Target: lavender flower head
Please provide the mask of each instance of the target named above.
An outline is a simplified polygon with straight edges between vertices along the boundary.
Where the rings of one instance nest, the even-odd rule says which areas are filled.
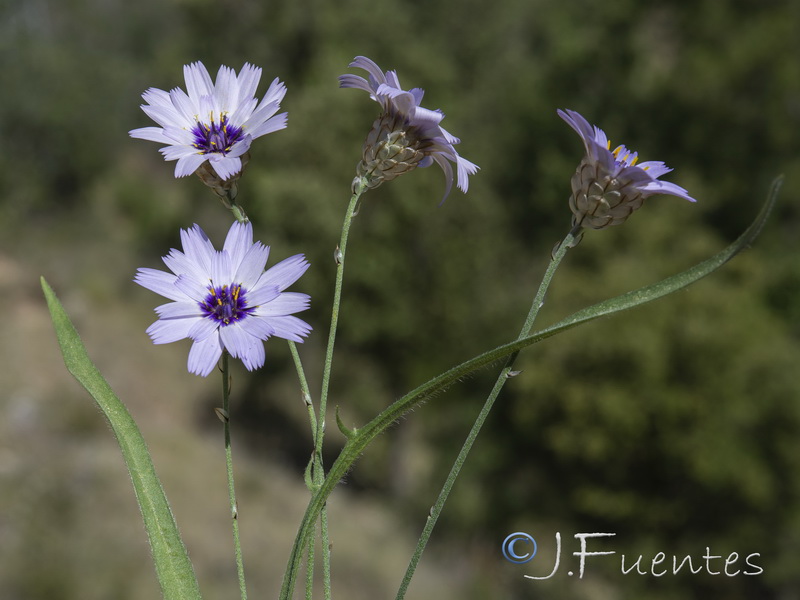
[[[440,124],[445,115],[439,110],[431,110],[420,106],[424,91],[418,87],[407,91],[402,88],[395,71],[382,72],[376,63],[365,57],[359,56],[348,66],[364,69],[368,74],[368,80],[356,75],[346,74],[339,77],[340,87],[361,89],[369,93],[371,98],[380,104],[383,110],[365,141],[362,159],[357,168],[358,177],[366,179],[368,188],[373,188],[417,167],[428,167],[435,161],[445,173],[446,188],[443,200],[449,195],[454,178],[451,163],[455,163],[457,172],[457,186],[465,193],[468,189],[468,176],[476,173],[479,167],[459,155],[453,147],[461,141],[445,130]]]
[[[603,130],[589,124],[587,120],[577,112],[569,110],[558,110],[558,115],[576,131],[584,142],[586,154],[571,180],[572,194],[570,198],[570,207],[573,213],[573,226],[594,229],[599,229],[623,223],[633,211],[641,207],[645,198],[657,194],[669,194],[695,202],[685,189],[675,184],[659,180],[660,176],[672,171],[663,162],[651,161],[638,163],[638,155],[620,144],[612,152],[610,142]]]
[[[303,255],[295,255],[264,271],[270,248],[253,240],[252,224],[235,222],[230,228],[222,250],[217,252],[199,225],[181,231],[183,252],[173,249],[163,260],[172,273],[146,268],[138,269],[134,282],[171,300],[155,309],[160,318],[146,330],[155,344],[164,344],[187,338],[194,340],[188,358],[188,371],[205,377],[213,370],[224,350],[243,361],[246,368],[252,371],[265,363],[264,341],[273,336],[299,342],[312,330],[309,325],[291,314],[308,309],[309,295],[283,291],[300,277],[309,266]]]
[[[286,128],[287,112],[276,115],[286,91],[285,85],[275,78],[260,103],[254,96],[262,73],[262,69],[246,63],[238,75],[230,68],[221,65],[214,83],[202,63],[197,62],[183,67],[187,93],[177,87],[168,92],[154,88],[148,89],[142,96],[147,103],[140,108],[161,127],[147,127],[129,131],[132,137],[166,144],[160,151],[168,161],[176,160],[175,177],[183,177],[196,172],[202,177],[201,167],[205,167],[207,175],[223,181],[234,179],[241,173],[243,162],[254,138]]]

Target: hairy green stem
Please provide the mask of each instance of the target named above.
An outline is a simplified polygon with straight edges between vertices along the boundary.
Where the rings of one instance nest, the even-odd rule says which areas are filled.
[[[300,357],[295,342],[288,341],[290,349],[298,376],[304,401],[307,407],[312,435],[312,439],[316,441],[317,423],[310,391]],[[330,544],[327,515],[327,511],[324,506],[320,513],[320,531],[322,544],[323,570],[323,587],[326,600],[331,600]],[[324,472],[321,453],[314,451],[311,458],[311,476],[307,482],[309,488],[312,494],[319,488],[324,480]],[[313,540],[309,547],[307,563],[306,596],[310,599],[313,593],[314,546]]]
[[[325,480],[322,456],[322,448],[325,429],[325,419],[336,334],[341,303],[345,257],[351,223],[357,211],[361,195],[366,189],[366,180],[360,179],[356,182],[343,222],[340,240],[334,255],[337,267],[331,322],[323,371],[319,413],[315,420],[312,401],[296,348],[290,341],[290,346],[301,383],[305,400],[308,407],[314,444],[310,465],[311,471],[309,486],[313,494],[312,499],[317,495]],[[319,514],[323,557],[323,575],[325,599],[330,600],[331,595],[330,546],[328,527],[327,512],[324,503],[315,514],[314,521]],[[294,587],[294,582],[301,557],[296,542],[284,580],[284,590]],[[316,530],[304,521],[301,525],[302,535],[302,548],[307,544],[314,545]],[[310,552],[309,557],[314,557]]]
[[[241,598],[242,600],[246,600],[247,596],[238,521],[238,508],[235,493],[231,446],[229,401],[230,395],[229,356],[228,351],[223,351],[222,360],[223,406],[222,418],[224,425],[224,433],[226,460],[227,474],[235,555]]]
[[[403,599],[433,530],[462,467],[500,392],[510,377],[514,376],[512,368],[519,351],[509,356],[467,437],[451,469],[440,493],[430,512],[396,596],[396,600]],[[555,272],[573,241],[577,232],[572,230],[555,250],[517,339],[521,340],[529,335],[539,311],[544,302],[545,295]]]
[[[325,417],[335,341],[341,301],[347,241],[349,236],[349,231],[352,220],[356,213],[360,197],[366,188],[366,181],[361,178],[355,188],[347,209],[342,228],[340,242],[335,252],[335,259],[337,266],[337,270],[330,328],[323,372],[318,421],[315,440],[315,454],[321,454],[324,434]]]

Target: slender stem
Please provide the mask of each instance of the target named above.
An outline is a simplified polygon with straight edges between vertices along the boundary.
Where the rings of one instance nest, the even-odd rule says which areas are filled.
[[[323,566],[323,581],[325,600],[330,600],[331,596],[330,542],[326,506],[320,511],[320,529],[322,546]],[[317,423],[310,391],[299,354],[295,342],[289,341],[289,346],[296,368],[304,400],[307,406],[312,434],[312,438],[316,441],[317,437]],[[311,458],[312,464],[312,473],[310,489],[312,493],[316,492],[324,481],[324,471],[321,452],[315,450]],[[309,598],[313,585],[314,554],[313,547],[313,541],[309,546],[306,589],[306,593]]]
[[[289,340],[288,343],[297,373],[304,402],[307,408],[312,435],[312,440],[316,439],[316,417],[307,381],[302,363],[296,345],[293,341]],[[313,542],[308,545],[306,569],[306,600],[311,600],[313,596],[313,582],[315,555],[315,545]],[[312,477],[307,477],[307,485],[313,494],[315,486],[312,479]],[[316,462],[313,454],[309,468],[315,471]]]
[[[226,208],[228,208],[239,223],[246,223],[250,221],[243,208],[235,201],[238,194],[238,188],[235,182],[233,186],[227,189],[212,188],[218,196]]]
[[[306,577],[306,595],[305,593],[306,600],[313,600],[313,583],[314,567],[315,547],[313,543],[308,545]]]
[[[231,208],[232,213],[239,223],[247,223],[249,220],[242,207],[238,204],[232,203]]]
[[[289,339],[288,343],[297,373],[304,402],[307,408],[309,416],[309,420],[312,433],[312,439],[316,441],[316,430],[317,426],[315,413],[310,393],[310,391],[296,344]]]
[[[323,371],[319,413],[315,422],[312,422],[312,431],[314,438],[314,448],[311,460],[312,471],[311,482],[312,499],[310,505],[315,504],[325,480],[322,458],[322,446],[324,435],[328,393],[338,319],[341,302],[345,258],[350,226],[353,218],[357,212],[360,197],[366,189],[366,180],[359,178],[354,181],[353,194],[348,205],[342,228],[340,241],[334,255],[337,266],[337,270],[330,328]],[[300,527],[284,578],[281,594],[281,598],[288,598],[291,594],[301,558],[299,553],[306,544],[314,544],[316,531],[308,521],[310,512],[309,508]],[[323,572],[326,600],[331,598],[330,571],[330,546],[326,508],[323,499],[321,507],[315,506],[314,515],[319,514],[321,531],[323,556]],[[309,414],[313,421],[313,408],[310,395],[307,391],[307,384],[304,384],[305,377],[301,375],[301,386],[305,385],[304,396],[309,407]],[[294,361],[299,365],[299,356]],[[294,357],[297,349],[292,350]],[[299,366],[298,374],[303,370]]]
[[[241,600],[246,600],[247,596],[238,523],[238,510],[235,493],[231,446],[229,401],[230,395],[229,356],[227,351],[223,351],[222,360],[223,406],[223,419],[227,474],[231,512],[233,536],[236,562],[241,596]]]
[[[322,387],[320,398],[320,405],[315,440],[315,454],[321,454],[324,434],[325,418],[334,347],[341,300],[346,250],[350,226],[357,209],[360,197],[367,187],[365,179],[360,179],[354,187],[354,191],[347,209],[342,228],[340,243],[336,250],[335,255],[337,266],[337,271],[330,329],[323,372]]]
[[[320,515],[321,540],[323,557],[323,588],[325,600],[331,600],[332,596],[331,585],[331,557],[330,550],[331,546],[328,529],[327,507],[323,506]],[[322,479],[320,479],[319,486],[322,482]]]
[[[500,392],[508,379],[514,375],[512,367],[519,352],[515,352],[509,356],[467,437],[452,467],[444,485],[427,519],[426,523],[395,599],[403,600],[408,587],[449,494],[474,443]],[[543,303],[545,295],[555,272],[578,232],[573,229],[563,240],[553,255],[517,339],[521,339],[529,335],[534,322]]]
[[[366,188],[366,181],[362,178],[355,182],[353,193],[347,208],[342,228],[340,241],[335,253],[337,268],[330,329],[323,372],[318,419],[315,432],[313,481],[317,490],[324,481],[324,474],[322,454],[322,447],[325,430],[325,419],[333,356],[342,293],[345,259],[347,244],[351,222],[357,211],[360,198]],[[320,516],[321,535],[323,558],[323,575],[325,599],[331,600],[330,543],[328,531],[327,509],[323,506]]]

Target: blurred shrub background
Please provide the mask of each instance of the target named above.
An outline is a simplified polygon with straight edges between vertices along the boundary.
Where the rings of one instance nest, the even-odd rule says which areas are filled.
[[[588,234],[561,266],[540,319],[541,326],[589,304],[680,271],[721,249],[752,220],[775,174],[788,176],[780,204],[758,244],[714,276],[666,300],[563,334],[523,353],[517,365],[525,372],[507,386],[451,497],[408,598],[671,598],[798,599],[800,547],[800,290],[798,179],[800,175],[800,4],[796,0],[658,3],[533,0],[371,2],[367,0],[246,2],[199,0],[7,0],[0,7],[0,132],[5,160],[0,218],[0,275],[5,321],[0,361],[0,597],[11,599],[141,599],[159,595],[138,513],[113,437],[89,399],[63,369],[38,285],[43,274],[60,294],[98,365],[140,422],[208,598],[230,597],[236,587],[226,509],[221,433],[212,408],[219,404],[219,381],[195,378],[184,371],[188,343],[154,348],[144,333],[158,299],[130,282],[137,266],[157,267],[182,228],[197,222],[220,244],[231,218],[197,179],[175,180],[152,143],[129,139],[127,130],[152,124],[138,107],[144,89],[183,87],[181,65],[200,59],[211,70],[251,62],[265,69],[259,94],[276,75],[288,85],[289,129],[257,140],[239,195],[274,261],[304,251],[313,267],[295,288],[312,294],[312,336],[301,349],[313,389],[318,389],[334,273],[332,257],[362,141],[379,108],[361,92],[337,89],[336,78],[359,53],[398,73],[403,86],[426,89],[425,106],[446,111],[445,127],[463,140],[459,152],[482,167],[466,196],[457,191],[439,208],[444,179],[437,168],[418,171],[368,193],[353,228],[331,397],[346,422],[359,425],[405,392],[448,367],[516,336],[552,247],[569,225],[569,179],[583,151],[578,137],[554,114],[557,107],[577,110],[646,160],[663,160],[676,171],[665,178],[691,190],[696,206],[672,197],[654,197],[622,227]],[[492,367],[414,412],[374,444],[332,499],[335,595],[352,598],[393,598],[418,531],[496,373]],[[252,376],[236,370],[233,403],[245,559],[252,597],[274,597],[307,495],[300,476],[310,449],[306,418],[285,345],[272,341],[266,368]],[[623,576],[618,556],[692,555],[700,562],[707,548],[716,555],[760,553],[761,576]],[[619,554],[590,560],[585,580],[559,575],[542,583],[521,577],[549,573],[556,530],[564,536],[564,561],[572,558],[574,532],[617,532],[603,547]],[[520,568],[503,560],[498,545],[509,532],[523,530],[538,538],[543,558]],[[331,426],[326,456],[331,463],[343,437]]]

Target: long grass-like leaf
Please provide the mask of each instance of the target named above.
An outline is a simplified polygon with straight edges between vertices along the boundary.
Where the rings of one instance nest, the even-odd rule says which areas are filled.
[[[124,459],[129,471],[148,535],[157,574],[164,598],[168,600],[189,600],[201,598],[198,584],[185,547],[180,537],[175,521],[143,438],[133,418],[89,358],[77,332],[52,289],[42,277],[41,282],[67,368],[92,396],[108,419],[120,446]]]
[[[776,201],[783,180],[780,176],[773,183],[765,203],[755,220],[739,238],[719,253],[687,270],[658,282],[585,308],[554,324],[529,336],[486,352],[453,368],[421,385],[395,402],[349,438],[321,487],[311,499],[292,551],[281,595],[282,600],[290,598],[296,575],[294,571],[299,565],[303,547],[308,536],[308,528],[312,526],[327,497],[372,440],[383,432],[404,414],[422,402],[434,397],[456,382],[473,372],[533,344],[584,323],[647,303],[684,288],[718,269],[753,242],[762,229]]]

